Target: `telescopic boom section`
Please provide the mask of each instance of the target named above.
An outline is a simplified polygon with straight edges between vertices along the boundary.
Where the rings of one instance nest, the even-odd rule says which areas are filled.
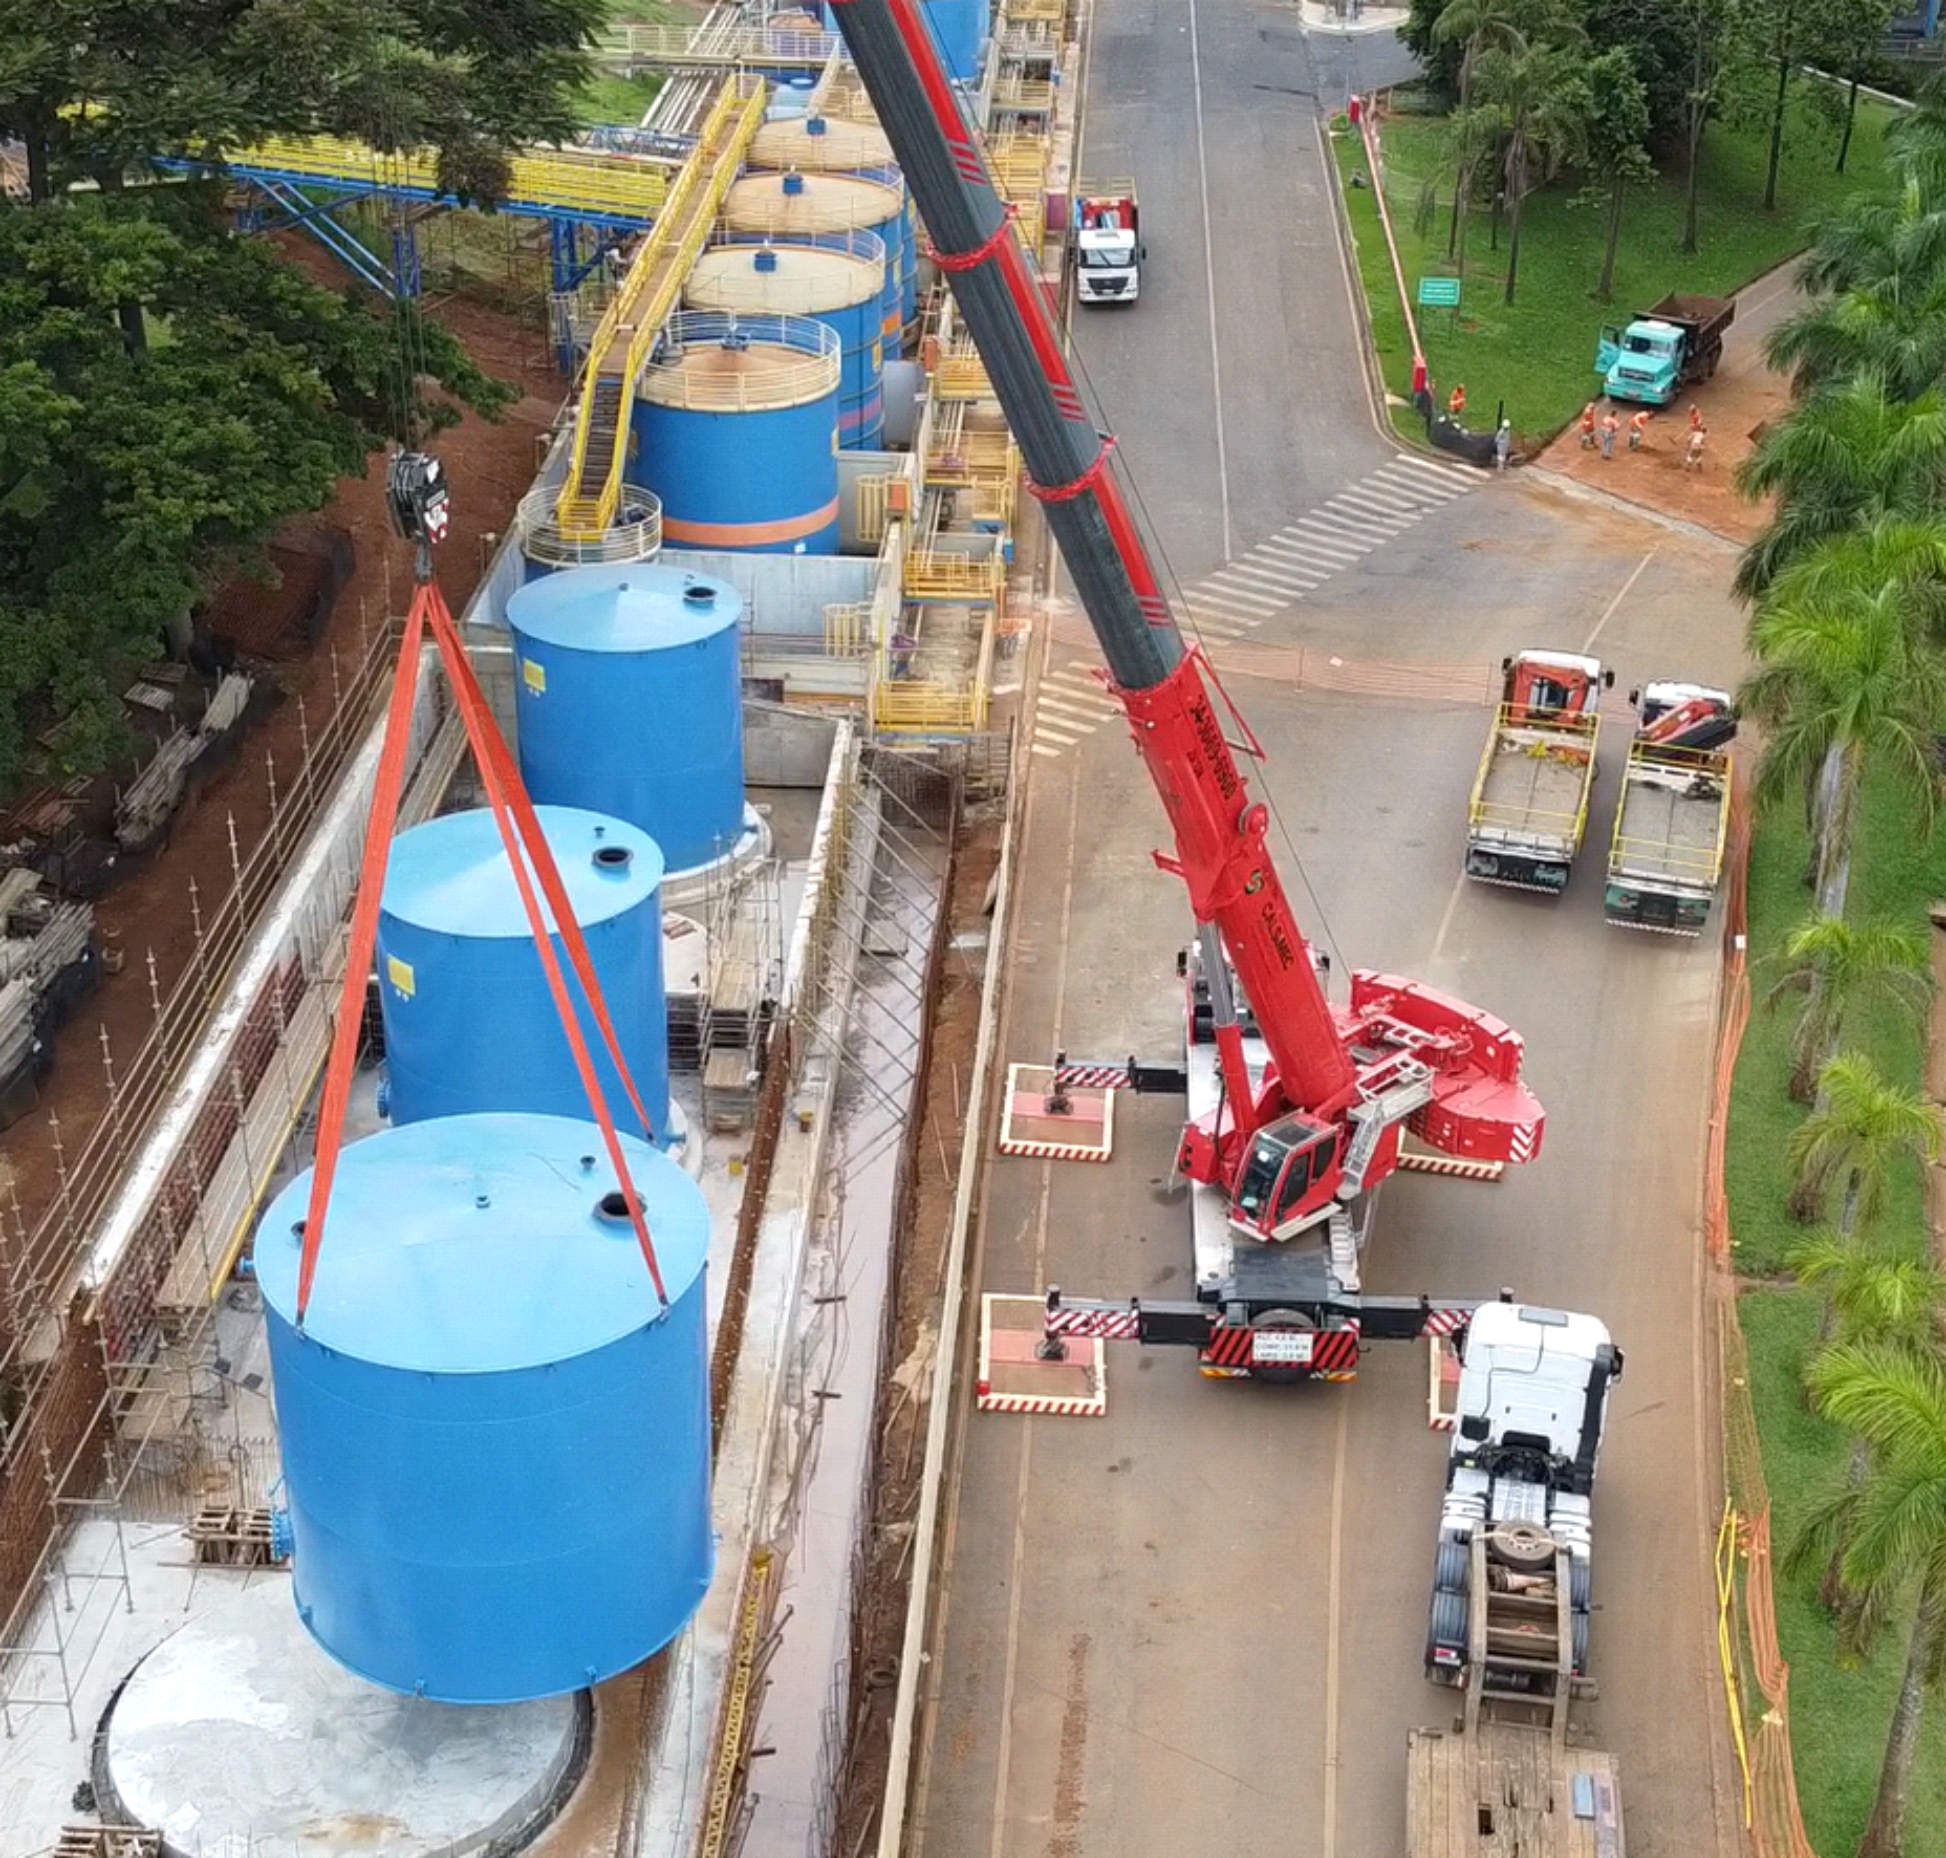
[[[1313,1109],[1349,1099],[1357,1078],[1285,894],[1264,852],[1265,810],[1249,803],[1244,781],[1192,655],[1188,654],[1116,476],[1109,445],[1084,409],[1038,281],[1031,275],[978,145],[914,0],[838,0],[836,20],[924,219],[933,249],[1006,415],[1174,831],[1178,863],[1197,921],[1215,924],[1259,1021],[1284,1099]]]
[[[981,149],[915,0],[833,0],[836,21],[925,223],[933,249],[1007,418],[1174,833],[1176,860],[1198,923],[1215,927],[1255,1016],[1272,1064],[1253,1102],[1235,1026],[1217,1032],[1226,1088],[1227,1158],[1235,1166],[1244,1137],[1292,1108],[1339,1122],[1360,1105],[1380,1109],[1389,1089],[1400,1114],[1397,1062],[1408,1056],[1431,1071],[1431,1099],[1413,1117],[1420,1134],[1449,1153],[1525,1161],[1538,1152],[1543,1111],[1520,1082],[1520,1036],[1487,1015],[1408,981],[1354,974],[1350,1012],[1334,1015],[1265,844],[1267,809],[1252,801],[1194,653],[1187,651],[1117,478],[1109,438],[1095,429],[1073,380],[1045,297],[994,187]],[[1397,1145],[1383,1145],[1373,1174],[1389,1165]]]

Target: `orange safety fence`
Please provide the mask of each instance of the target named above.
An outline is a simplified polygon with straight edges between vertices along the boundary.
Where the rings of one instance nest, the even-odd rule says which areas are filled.
[[[1725,1506],[1718,1551],[1719,1643],[1732,1733],[1742,1773],[1744,1821],[1755,1858],[1818,1858],[1804,1829],[1795,1784],[1788,1697],[1789,1670],[1777,1641],[1769,1502],[1750,1383],[1749,1357],[1737,1312],[1731,1261],[1731,1230],[1725,1183],[1725,1149],[1735,1066],[1750,1015],[1751,997],[1747,957],[1747,885],[1752,813],[1747,788],[1739,778],[1732,802],[1724,917],[1724,979],[1705,1167],[1704,1236],[1712,1266],[1711,1295],[1722,1397]]]

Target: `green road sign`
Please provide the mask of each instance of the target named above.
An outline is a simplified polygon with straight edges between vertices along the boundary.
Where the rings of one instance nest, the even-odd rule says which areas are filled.
[[[1422,308],[1458,308],[1460,301],[1460,279],[1447,277],[1421,277],[1418,287],[1418,306]]]

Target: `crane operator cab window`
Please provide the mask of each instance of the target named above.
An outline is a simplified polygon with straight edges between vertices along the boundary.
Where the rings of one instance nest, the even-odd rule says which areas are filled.
[[[1231,1218],[1260,1237],[1271,1238],[1303,1212],[1312,1211],[1328,1197],[1324,1192],[1336,1159],[1337,1135],[1333,1127],[1293,1114],[1268,1125],[1255,1135],[1233,1197]]]

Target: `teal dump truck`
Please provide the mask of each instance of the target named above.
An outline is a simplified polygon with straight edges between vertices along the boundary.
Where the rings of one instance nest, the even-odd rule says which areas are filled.
[[[1735,300],[1672,293],[1625,326],[1606,326],[1601,332],[1595,365],[1608,399],[1658,407],[1668,406],[1683,388],[1711,378],[1721,359],[1724,335],[1735,317]]]

